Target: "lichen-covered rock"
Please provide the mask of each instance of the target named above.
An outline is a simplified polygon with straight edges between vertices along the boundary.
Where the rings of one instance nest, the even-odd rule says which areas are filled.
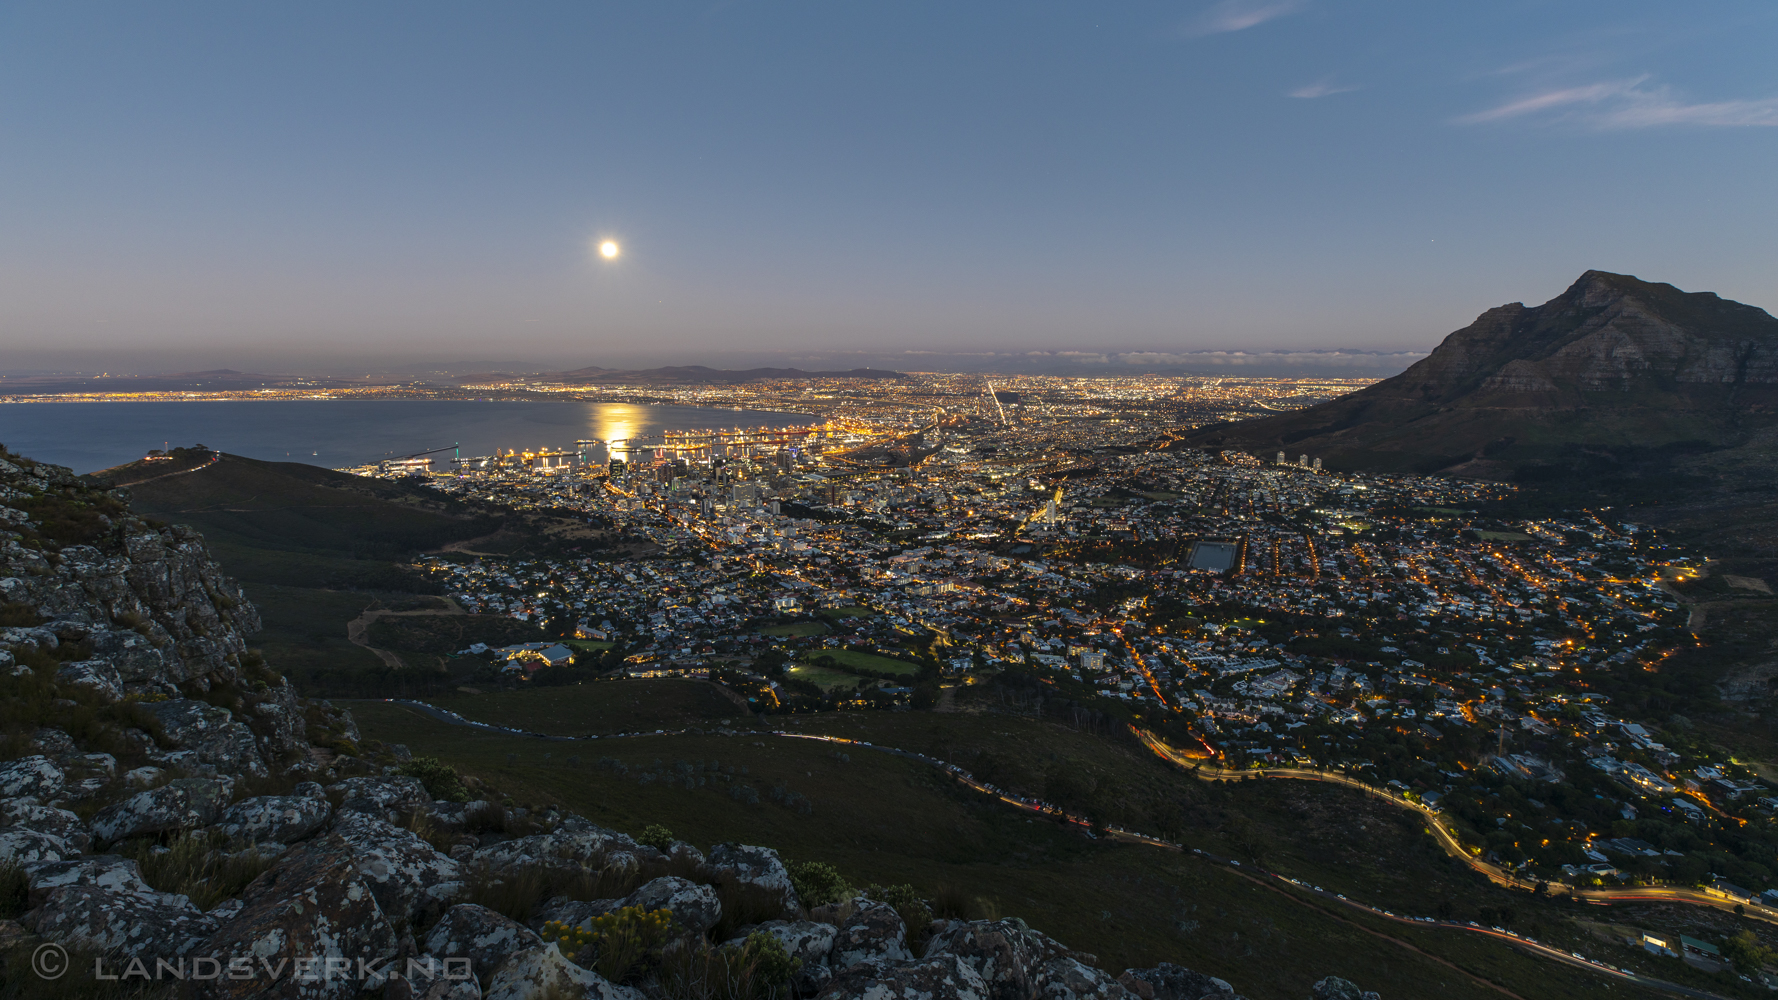
[[[0,827],[15,827],[26,828],[50,834],[60,838],[78,851],[90,849],[92,836],[77,814],[65,809],[41,805],[30,799],[0,799]]]
[[[217,829],[231,839],[256,843],[268,841],[288,843],[303,839],[323,827],[332,813],[331,804],[324,798],[306,795],[251,797],[233,804],[224,811],[217,821]]]
[[[336,821],[331,833],[351,849],[355,866],[376,897],[383,911],[393,918],[411,920],[449,905],[464,890],[459,863],[444,855],[414,833],[364,813],[343,813]]]
[[[79,688],[94,693],[109,701],[117,701],[123,697],[123,680],[117,669],[108,661],[100,659],[64,663],[57,669],[56,676],[57,683],[65,687]]]
[[[778,901],[787,917],[798,915],[801,907],[787,870],[776,852],[768,848],[730,843],[714,846],[706,859],[704,870],[712,882],[732,882],[747,886]]]
[[[904,961],[857,965],[837,973],[818,995],[818,1000],[991,1000],[988,988],[970,965],[953,955],[942,955],[919,961]]]
[[[906,925],[894,906],[860,897],[854,911],[837,929],[830,953],[829,963],[836,972],[859,963],[877,964],[910,960],[912,956],[906,945]]]
[[[97,885],[75,885],[59,886],[48,891],[42,904],[26,914],[25,920],[38,934],[52,941],[115,956],[171,959],[192,954],[216,929],[215,921],[198,910],[186,896],[153,892],[117,891]]]
[[[801,966],[790,984],[798,995],[812,995],[820,991],[833,976],[829,961],[837,929],[834,925],[812,921],[788,921],[778,920],[760,924],[753,930],[774,935],[791,958],[800,960]],[[744,938],[731,943],[744,946]]]
[[[77,855],[81,853],[59,837],[28,828],[10,827],[0,830],[0,861],[9,861],[21,865],[33,862],[50,861],[60,861]]]
[[[157,677],[165,671],[167,657],[148,638],[133,631],[110,629],[102,629],[94,632],[87,640],[91,645],[95,659],[102,660],[118,673],[120,685],[127,680],[140,680]]]
[[[671,842],[669,846],[664,853],[669,863],[684,866],[682,870],[697,871],[706,865],[707,860],[703,852],[693,845],[687,842],[675,840]]]
[[[392,960],[398,952],[399,939],[353,862],[351,846],[332,834],[306,843],[286,853],[241,893],[242,908],[194,952],[226,961],[238,955],[275,962],[283,958],[343,959],[355,967],[360,960],[372,965]],[[308,980],[286,975],[268,986],[264,981],[218,979],[199,984],[198,996],[214,998],[287,998],[291,1000],[341,1000],[358,995],[362,984],[353,977]]]
[[[575,900],[565,896],[553,897],[533,912],[530,926],[535,930],[541,930],[546,923],[553,921],[572,927],[580,926],[590,929],[590,920],[621,908],[625,904],[623,899],[606,899],[587,901]]]
[[[627,907],[640,907],[647,912],[665,908],[671,911],[675,922],[700,935],[716,925],[721,916],[722,908],[714,888],[681,878],[669,876],[652,880],[632,892],[622,903]]]
[[[536,1000],[547,996],[561,1000],[643,1000],[643,994],[634,989],[612,983],[592,971],[580,967],[562,956],[554,942],[543,946],[514,953],[495,970],[483,992],[483,1000]]]
[[[1380,996],[1376,992],[1364,990],[1347,980],[1329,975],[1313,985],[1311,996],[1312,1000],[1380,1000]]]
[[[1234,988],[1228,982],[1172,963],[1161,963],[1151,969],[1128,969],[1118,980],[1128,990],[1145,1000],[1235,1000]]]
[[[31,863],[23,866],[27,881],[30,906],[42,906],[51,890],[67,886],[92,886],[120,893],[151,895],[156,891],[144,881],[136,861],[112,855]]]
[[[476,976],[486,979],[509,957],[517,952],[542,947],[544,942],[537,933],[501,914],[477,904],[459,904],[450,908],[426,936],[425,946],[427,953],[440,958],[469,958]]]
[[[529,868],[591,867],[608,870],[614,868],[613,859],[635,844],[626,836],[594,827],[588,827],[528,836],[479,848],[471,858],[474,865],[501,874],[510,874]]]
[[[1041,986],[1038,996],[1050,1000],[1129,1000],[1130,994],[1115,978],[1072,957],[1059,957],[1045,964],[1034,978]]]
[[[361,777],[344,780],[332,786],[332,791],[343,797],[338,811],[343,815],[349,813],[369,814],[396,823],[402,814],[428,809],[433,802],[419,778],[403,776],[384,777]]]
[[[146,788],[153,785],[168,773],[164,768],[151,766],[145,766],[132,769],[123,775],[126,784],[132,787]]]
[[[249,724],[258,738],[262,756],[269,762],[308,758],[309,743],[306,737],[306,722],[297,692],[285,679],[266,691],[264,697],[251,706],[252,717]]]
[[[61,792],[65,784],[65,775],[61,768],[47,756],[38,754],[23,757],[0,764],[0,798],[33,797],[40,801],[48,801]]]
[[[115,841],[133,836],[206,826],[216,821],[229,797],[230,783],[221,779],[209,778],[184,778],[138,793],[130,798],[101,810],[92,820],[91,830],[106,841]]]
[[[218,774],[267,776],[269,771],[259,753],[254,734],[250,727],[236,720],[228,709],[191,699],[180,699],[160,702],[145,702],[142,707],[158,721],[164,733],[185,756],[179,761],[189,772],[212,768]]]
[[[986,984],[995,1000],[1028,1000],[1038,994],[1042,985],[1035,977],[1052,960],[1068,955],[1068,950],[1043,934],[1032,930],[1021,920],[1015,918],[993,921],[953,922],[933,935],[926,945],[926,957],[948,954],[956,955],[972,967]]]

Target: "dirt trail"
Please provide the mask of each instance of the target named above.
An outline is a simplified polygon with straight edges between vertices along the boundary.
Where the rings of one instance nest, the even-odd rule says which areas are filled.
[[[397,616],[458,616],[468,614],[452,597],[439,598],[449,606],[444,609],[424,609],[408,611],[397,611],[375,607],[376,602],[369,606],[356,618],[347,623],[346,630],[348,641],[373,653],[387,666],[393,669],[405,669],[406,665],[395,653],[372,646],[367,641],[368,629],[373,622],[384,617]]]

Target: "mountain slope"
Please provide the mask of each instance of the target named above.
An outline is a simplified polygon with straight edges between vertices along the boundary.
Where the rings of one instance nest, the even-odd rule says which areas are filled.
[[[1432,354],[1396,377],[1328,402],[1286,415],[1200,428],[1180,437],[1183,444],[1318,456],[1331,468],[1424,472],[1447,471],[1493,478],[1536,478],[1547,469],[1590,457],[1618,464],[1732,448],[1747,444],[1778,421],[1778,320],[1759,308],[1618,274],[1589,270],[1565,292],[1541,306],[1506,305],[1484,312],[1474,323],[1449,335]]]

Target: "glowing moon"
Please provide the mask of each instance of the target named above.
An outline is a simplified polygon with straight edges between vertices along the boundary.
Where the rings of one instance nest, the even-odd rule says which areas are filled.
[[[607,260],[612,260],[617,258],[621,251],[620,245],[613,241],[608,240],[599,244],[598,251],[601,257]]]

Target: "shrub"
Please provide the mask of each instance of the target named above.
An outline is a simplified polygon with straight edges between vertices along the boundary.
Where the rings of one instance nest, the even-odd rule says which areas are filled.
[[[774,1000],[789,996],[789,982],[801,967],[801,961],[790,957],[777,937],[765,932],[755,932],[740,946],[729,945],[714,947],[699,939],[664,956],[658,983],[666,1000]]]
[[[590,919],[590,943],[587,947],[593,952],[593,968],[611,982],[620,982],[647,961],[658,956],[672,929],[671,910],[663,909],[645,911],[640,907],[625,907]]]
[[[906,925],[910,944],[918,937],[932,921],[933,916],[931,908],[912,886],[904,884],[889,886],[868,886],[863,893],[870,898],[894,907]]]
[[[430,795],[436,800],[460,803],[469,801],[468,791],[455,769],[433,757],[417,757],[401,765],[396,772],[402,775],[419,778]]]
[[[638,844],[653,847],[663,852],[667,851],[674,839],[671,829],[659,824],[651,824],[644,829],[641,835],[636,838]]]
[[[793,862],[788,868],[793,886],[803,905],[809,909],[849,898],[853,890],[836,868],[826,862]]]

